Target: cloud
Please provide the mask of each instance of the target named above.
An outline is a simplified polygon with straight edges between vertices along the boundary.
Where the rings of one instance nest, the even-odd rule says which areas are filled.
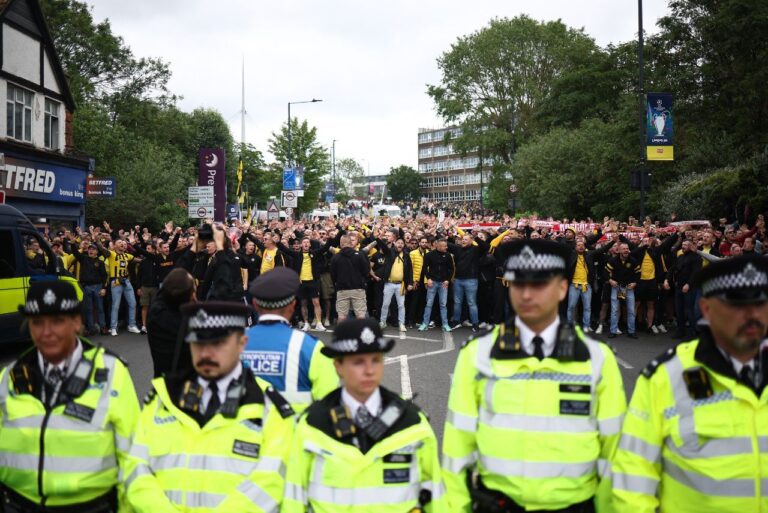
[[[457,0],[436,0],[375,2],[366,0],[287,0],[280,2],[229,0],[214,3],[197,0],[98,0],[92,8],[95,19],[110,18],[114,32],[124,38],[137,56],[160,57],[172,65],[171,91],[184,97],[179,106],[188,112],[198,107],[216,108],[229,121],[236,141],[240,139],[241,66],[244,58],[246,83],[246,140],[266,153],[268,137],[287,119],[287,102],[321,98],[321,103],[294,106],[291,113],[317,127],[321,144],[329,147],[333,139],[337,140],[337,158],[351,157],[370,165],[371,174],[380,174],[399,164],[417,165],[417,128],[442,126],[426,93],[426,85],[440,82],[435,60],[459,37],[483,28],[492,17],[512,17],[524,13],[538,20],[561,20],[571,27],[582,28],[602,46],[635,39],[637,30],[637,3],[629,0],[593,0],[577,3],[566,0],[525,1],[479,0],[471,4]],[[654,32],[655,20],[666,13],[666,0],[644,0],[644,23],[647,32]]]

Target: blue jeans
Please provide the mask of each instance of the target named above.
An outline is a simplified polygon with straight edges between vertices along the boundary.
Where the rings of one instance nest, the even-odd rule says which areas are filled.
[[[454,305],[453,318],[454,322],[460,322],[463,302],[463,297],[466,297],[469,310],[470,321],[474,326],[479,323],[476,297],[477,295],[478,283],[478,279],[456,279],[454,282]]]
[[[567,319],[569,324],[573,324],[575,311],[580,298],[581,298],[583,311],[582,320],[582,327],[586,328],[590,326],[591,316],[591,308],[592,290],[591,285],[586,285],[586,290],[583,290],[581,285],[570,284],[569,288],[568,299]]]
[[[122,278],[121,285],[113,286],[116,282],[110,281],[111,296],[112,300],[110,327],[112,329],[117,329],[119,308],[120,306],[121,296],[125,296],[128,308],[128,327],[136,327],[136,302],[133,288],[128,278]]]
[[[99,283],[95,285],[87,285],[83,286],[83,307],[85,311],[85,316],[86,328],[90,330],[94,329],[93,306],[95,304],[97,308],[98,326],[101,328],[106,328],[105,315],[103,302],[103,298],[99,295],[102,287]]]
[[[631,334],[635,332],[635,304],[634,289],[626,289],[626,300],[627,322],[627,332]],[[614,334],[618,331],[618,321],[620,310],[620,305],[618,297],[619,287],[611,288],[611,307],[610,328],[610,332]]]
[[[432,288],[427,288],[426,295],[426,303],[423,320],[422,324],[427,325],[429,324],[432,312],[433,305],[436,293],[439,297],[439,303],[441,319],[444,325],[448,323],[447,306],[448,290],[442,286],[442,284],[434,282]]]

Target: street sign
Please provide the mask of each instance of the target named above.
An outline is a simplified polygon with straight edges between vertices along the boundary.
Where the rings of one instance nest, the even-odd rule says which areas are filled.
[[[298,197],[304,197],[304,189],[297,189],[295,192]]]
[[[285,208],[285,212],[288,217],[292,216],[294,211],[293,212],[293,208],[287,207],[289,208]]]
[[[193,219],[212,219],[214,212],[214,206],[188,206],[188,218]]]
[[[213,218],[214,214],[214,186],[193,186],[188,188],[188,216],[190,219],[201,218]]]
[[[297,208],[298,199],[298,195],[292,190],[287,191],[285,190],[281,192],[281,206],[285,208],[288,207],[293,208]]]
[[[267,216],[268,220],[279,220],[279,208],[276,201],[273,198],[269,203],[267,209]]]
[[[294,168],[286,167],[283,173],[283,190],[296,190],[296,177]]]

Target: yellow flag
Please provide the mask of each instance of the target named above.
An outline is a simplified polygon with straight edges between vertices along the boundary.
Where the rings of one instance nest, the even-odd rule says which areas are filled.
[[[243,177],[243,164],[242,157],[239,161],[239,162],[236,174],[237,178],[237,192],[236,194],[239,198],[241,195],[241,188]]]

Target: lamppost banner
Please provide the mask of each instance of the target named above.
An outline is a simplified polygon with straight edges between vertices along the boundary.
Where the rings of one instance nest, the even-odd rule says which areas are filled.
[[[647,100],[646,115],[647,161],[674,161],[674,148],[673,143],[674,123],[672,94],[666,93],[647,93]]]
[[[226,213],[226,191],[225,168],[225,156],[223,148],[201,148],[199,151],[199,167],[198,186],[213,186],[214,190],[214,220],[220,222],[225,221]]]

